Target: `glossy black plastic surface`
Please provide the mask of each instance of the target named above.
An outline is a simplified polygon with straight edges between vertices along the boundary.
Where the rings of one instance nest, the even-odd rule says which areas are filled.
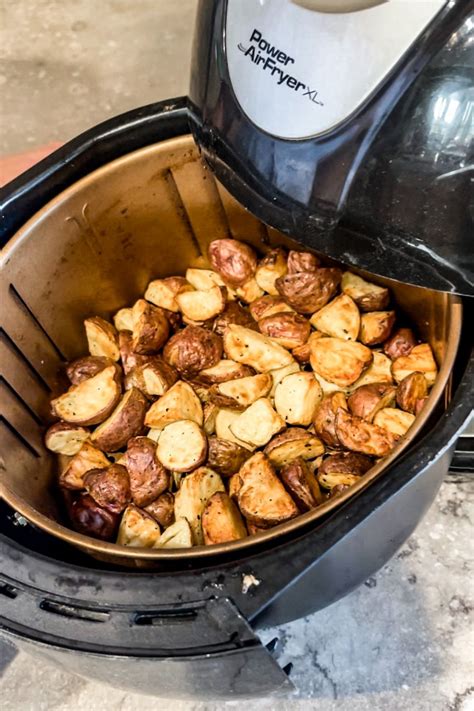
[[[474,54],[473,16],[474,4],[471,0],[458,0],[447,4],[369,99],[351,117],[327,133],[306,140],[279,140],[256,128],[240,108],[233,93],[227,70],[224,32],[226,0],[201,0],[195,36],[190,97],[193,104],[194,132],[210,164],[226,187],[258,217],[323,253],[381,275],[432,288],[469,295],[474,295],[474,215],[473,188]]]

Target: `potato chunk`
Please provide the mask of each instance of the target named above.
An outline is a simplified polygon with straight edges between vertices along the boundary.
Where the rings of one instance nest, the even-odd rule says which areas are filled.
[[[254,330],[257,330],[257,325],[249,312],[237,302],[228,302],[223,312],[221,313],[215,318],[213,326],[213,331],[222,337],[227,327],[231,324],[241,325]]]
[[[59,479],[59,484],[68,489],[76,489],[80,490],[84,488],[84,475],[89,471],[95,469],[101,469],[109,466],[110,462],[102,452],[88,442],[84,442],[77,454],[73,456],[66,467],[61,473]]]
[[[151,398],[162,396],[167,391],[177,382],[178,376],[175,369],[158,356],[150,356],[148,361],[144,365],[137,366],[130,371],[125,380],[125,388],[135,387],[142,391],[145,395]]]
[[[231,433],[240,440],[248,443],[257,447],[266,445],[273,436],[285,428],[285,423],[282,417],[274,410],[270,401],[268,398],[260,398],[244,411],[230,426]]]
[[[399,383],[410,374],[414,372],[419,372],[423,374],[429,386],[433,385],[436,379],[438,371],[431,347],[426,342],[413,347],[408,356],[401,356],[392,362],[392,374],[397,383]]]
[[[183,316],[196,322],[203,322],[213,318],[224,311],[226,303],[226,295],[225,288],[217,285],[206,291],[188,291],[177,295],[175,300]]]
[[[120,397],[120,387],[117,382],[115,366],[110,366],[99,372],[94,376],[70,387],[66,393],[52,400],[51,405],[53,414],[66,422],[78,425],[92,425],[97,424],[105,420],[115,407]]]
[[[380,383],[393,384],[393,380],[391,368],[392,364],[389,358],[382,353],[376,351],[372,351],[373,355],[373,361],[369,366],[362,374],[347,390],[351,391],[355,390],[359,387],[373,383]]]
[[[159,429],[177,420],[190,420],[201,426],[203,423],[203,411],[201,403],[193,388],[187,383],[183,381],[178,381],[160,398],[154,402],[146,414],[145,421],[145,425],[150,428]]]
[[[415,421],[415,415],[411,413],[400,410],[396,408],[386,407],[378,412],[375,417],[374,422],[376,425],[388,431],[397,437],[403,437]]]
[[[396,438],[388,431],[375,424],[369,423],[361,418],[352,416],[341,407],[336,414],[336,433],[339,440],[344,447],[352,451],[361,453],[370,456],[383,457],[390,453],[396,443]]]
[[[235,410],[220,408],[216,416],[215,425],[215,431],[218,438],[224,440],[234,443],[250,451],[254,450],[256,446],[247,442],[245,442],[237,438],[231,431],[231,427],[237,420],[240,417],[241,413]]]
[[[159,524],[161,528],[167,528],[173,524],[175,519],[174,512],[174,496],[171,492],[166,491],[148,505],[144,506],[144,510],[154,518]]]
[[[207,439],[205,433],[193,420],[179,420],[165,426],[158,440],[157,456],[163,467],[176,472],[189,472],[203,464],[206,459],[207,451]]]
[[[208,255],[212,267],[221,277],[225,283],[235,288],[241,286],[250,280],[254,276],[257,265],[257,259],[254,250],[248,245],[242,242],[232,239],[219,239],[211,242],[208,249]]]
[[[113,319],[115,328],[116,328],[117,332],[125,330],[132,331],[133,327],[132,308],[122,308],[114,315]]]
[[[366,345],[376,345],[384,342],[389,336],[395,322],[396,316],[394,311],[376,311],[363,314],[361,318],[360,327],[359,340]]]
[[[128,442],[126,454],[120,460],[122,465],[127,469],[130,480],[130,487],[133,503],[140,507],[145,507],[153,502],[168,488],[170,481],[169,474],[159,461],[157,455],[155,442],[147,437],[139,436],[131,438]]]
[[[236,362],[229,359],[220,360],[216,365],[199,372],[195,378],[196,381],[205,385],[212,385],[231,381],[253,375],[255,371],[248,366]]]
[[[313,460],[323,454],[325,450],[324,445],[317,436],[300,427],[290,427],[283,432],[275,436],[266,446],[264,452],[270,461],[272,465],[278,468],[287,464],[296,459],[301,458],[305,460]]]
[[[270,392],[272,385],[272,378],[270,374],[264,373],[236,379],[217,384],[211,387],[210,394],[210,398],[217,406],[232,409],[244,410],[261,397],[266,397]]]
[[[247,531],[241,515],[237,507],[227,493],[219,491],[213,494],[207,502],[202,515],[202,528],[204,541],[205,545],[219,544],[241,539],[247,537]]]
[[[266,372],[280,368],[291,363],[293,359],[290,353],[267,337],[250,329],[236,325],[229,325],[224,335],[224,349],[228,358],[238,362],[243,363],[252,367],[259,372]]]
[[[317,409],[314,419],[314,427],[316,432],[324,443],[330,447],[338,450],[342,446],[336,434],[336,414],[339,408],[348,409],[345,395],[341,392],[336,392],[325,396],[323,400]]]
[[[358,379],[362,373],[371,363],[373,359],[373,355],[369,348],[359,343],[332,337],[324,337],[311,342],[311,351],[310,360],[311,366],[316,373],[325,379],[341,387],[348,387]]]
[[[133,339],[131,331],[120,331],[118,337],[121,361],[124,373],[126,375],[135,368],[146,363],[153,356],[147,355],[141,355],[133,351],[132,344]]]
[[[92,356],[107,357],[114,361],[118,361],[120,357],[118,345],[118,335],[116,330],[112,324],[99,317],[91,317],[84,321],[89,351]]]
[[[144,298],[156,306],[175,313],[180,310],[176,298],[180,294],[194,290],[192,285],[183,277],[176,276],[162,279],[158,279],[150,282],[144,294]]]
[[[288,255],[287,262],[288,273],[293,274],[301,272],[315,272],[320,265],[318,258],[313,253],[307,252],[302,252],[291,250]]]
[[[351,413],[368,421],[372,422],[377,413],[384,408],[392,406],[395,401],[396,388],[391,385],[383,383],[373,383],[371,384],[363,385],[352,392],[347,401],[348,406]]]
[[[133,324],[131,345],[133,351],[139,354],[146,355],[157,353],[167,341],[169,334],[169,322],[161,308],[152,305],[143,299],[139,299],[134,305],[132,311]]]
[[[270,397],[274,399],[276,389],[283,379],[289,375],[295,373],[301,372],[300,367],[297,362],[293,361],[287,365],[277,369],[270,371],[272,378],[273,382],[272,387],[270,393]]]
[[[217,406],[210,402],[206,402],[203,408],[203,426],[204,430],[207,435],[211,435],[215,433],[216,427],[216,420],[219,409]]]
[[[202,515],[208,501],[216,492],[225,492],[225,488],[221,478],[218,474],[211,469],[206,467],[201,467],[183,479],[179,489],[175,496],[175,513],[176,519],[185,518],[191,527],[196,545],[202,545],[204,541],[202,526]]]
[[[314,474],[309,468],[305,460],[300,457],[287,464],[280,470],[280,478],[302,512],[308,511],[323,502],[323,498],[318,483]]]
[[[424,402],[428,394],[428,384],[426,379],[422,373],[414,372],[405,377],[399,384],[396,393],[396,397],[397,405],[403,410],[416,415]]]
[[[90,431],[83,427],[60,421],[49,427],[45,435],[45,445],[50,451],[67,456],[72,456],[78,453],[84,443],[90,436]]]
[[[275,409],[287,424],[309,426],[312,422],[316,412],[317,408],[323,397],[321,388],[311,372],[299,372],[287,376],[280,382],[275,391]]]
[[[270,462],[262,452],[258,452],[245,462],[239,471],[232,479],[232,490],[242,513],[247,520],[263,528],[269,528],[295,517],[298,513],[298,508],[286,490],[276,474]]]
[[[238,298],[248,304],[249,304],[261,297],[264,293],[258,284],[255,278],[252,278],[240,286],[235,288],[235,293]]]
[[[251,316],[255,321],[259,321],[264,318],[280,313],[294,313],[294,309],[286,303],[286,301],[280,296],[264,295],[250,304],[249,308]]]
[[[258,325],[261,332],[283,347],[291,349],[302,345],[306,343],[310,335],[310,324],[308,320],[301,315],[294,313],[287,313],[283,312],[268,316],[259,321]]]
[[[126,468],[120,464],[116,463],[102,469],[94,469],[87,472],[84,476],[84,484],[85,488],[89,494],[101,507],[116,513],[120,513],[124,510],[131,499],[129,477]]]
[[[148,404],[146,399],[142,393],[136,388],[132,388],[123,397],[115,409],[107,419],[98,427],[92,433],[91,440],[98,448],[104,451],[113,452],[125,447],[129,439],[140,433],[143,427],[145,415]]]
[[[361,310],[366,312],[383,310],[388,306],[390,296],[388,289],[369,282],[357,275],[347,271],[342,275],[341,288],[342,292],[352,298]]]
[[[362,454],[353,452],[342,452],[330,456],[324,459],[318,470],[317,479],[321,485],[332,492],[337,488],[348,488],[357,482],[372,466],[372,460],[368,457]]]
[[[235,442],[217,437],[213,436],[208,438],[208,457],[207,462],[208,466],[224,477],[229,477],[236,473],[244,462],[251,456],[250,451]]]
[[[70,381],[74,386],[81,382],[90,378],[107,368],[113,366],[115,370],[115,376],[118,383],[121,381],[122,371],[118,363],[109,358],[101,356],[87,356],[76,359],[68,364],[66,369],[66,373]]]
[[[163,532],[158,540],[153,547],[156,548],[189,548],[193,546],[193,539],[191,527],[185,518],[179,518]]]
[[[394,360],[399,357],[409,355],[411,351],[417,342],[412,330],[408,328],[398,328],[384,344],[383,349],[384,353],[391,359]]]
[[[152,548],[160,537],[160,528],[157,522],[148,514],[132,504],[126,508],[123,514],[118,533],[117,540],[117,544],[133,547]]]
[[[78,496],[68,507],[68,512],[71,522],[73,528],[80,533],[103,540],[110,540],[114,538],[120,521],[120,515],[99,506],[95,500],[90,495],[83,493]]]
[[[271,295],[277,296],[278,294],[275,284],[276,279],[287,274],[287,259],[285,251],[280,248],[276,248],[269,251],[259,263],[255,274],[255,278],[260,288],[264,291]]]
[[[342,294],[331,301],[325,306],[311,317],[310,322],[319,331],[329,336],[340,338],[344,340],[356,340],[359,333],[361,319],[359,311],[354,301],[347,294]]]
[[[195,289],[199,291],[206,291],[211,289],[216,286],[224,286],[224,282],[218,273],[212,270],[199,268],[188,268],[186,271],[186,281]]]
[[[217,335],[199,326],[189,326],[180,331],[170,338],[164,349],[163,354],[165,361],[174,367],[184,377],[192,377],[204,369],[212,367],[220,361],[222,354],[222,339]]]
[[[341,279],[341,273],[339,269],[333,268],[319,268],[313,272],[302,272],[291,274],[278,278],[275,283],[277,289],[280,294],[293,309],[299,313],[306,314],[312,314],[320,309],[327,304],[334,295]]]

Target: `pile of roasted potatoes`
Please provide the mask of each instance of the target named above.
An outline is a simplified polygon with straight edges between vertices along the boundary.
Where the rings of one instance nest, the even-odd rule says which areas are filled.
[[[238,540],[295,518],[352,486],[407,433],[424,404],[438,373],[430,344],[419,342],[411,329],[399,326],[388,289],[369,282],[351,272],[322,266],[314,253],[271,249],[260,260],[251,246],[233,239],[218,239],[209,244],[210,268],[189,268],[185,275],[156,279],[149,284],[142,299],[114,314],[113,324],[96,315],[84,321],[89,354],[66,365],[70,388],[50,403],[57,421],[45,434],[46,447],[60,456],[59,484],[73,529],[95,537],[133,547],[172,548],[218,544]]]

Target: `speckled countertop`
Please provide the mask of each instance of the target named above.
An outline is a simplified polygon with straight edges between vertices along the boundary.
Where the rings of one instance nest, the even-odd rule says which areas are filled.
[[[278,662],[284,666],[290,659],[294,664],[291,678],[299,691],[289,701],[261,700],[213,704],[152,699],[89,682],[66,673],[0,644],[0,706],[3,711],[111,711],[158,710],[192,711],[242,707],[254,711],[281,709],[316,708],[322,711],[361,711],[379,709],[386,711],[474,711],[473,541],[474,479],[461,476],[449,476],[424,521],[398,554],[377,574],[345,599],[310,617],[260,633],[264,642],[279,636]],[[97,122],[135,106],[186,93],[195,0],[0,0],[0,84],[2,93],[0,117],[0,154],[21,152],[52,141],[64,141]]]

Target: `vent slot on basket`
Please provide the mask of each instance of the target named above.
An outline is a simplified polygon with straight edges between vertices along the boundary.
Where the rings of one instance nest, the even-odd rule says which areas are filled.
[[[0,425],[3,425],[16,439],[30,454],[37,458],[41,457],[40,456],[39,452],[24,438],[6,418],[6,417],[0,414]],[[0,471],[2,468],[2,459],[0,455]]]
[[[40,330],[54,349],[61,360],[65,360],[65,357],[57,345],[50,336],[24,299],[20,294],[15,286],[11,282],[9,286],[9,291],[13,298],[35,323],[35,324]]]
[[[166,610],[141,613],[137,613],[134,618],[134,624],[141,626],[155,626],[179,624],[189,622],[193,622],[197,616],[197,611],[192,609],[172,610]]]
[[[0,583],[0,595],[1,595],[12,600],[16,598],[18,594],[17,590],[12,586],[6,583],[2,583],[1,585]]]
[[[44,611],[64,617],[99,623],[107,622],[110,617],[110,613],[106,611],[102,611],[68,605],[51,600],[43,599],[38,607]]]

